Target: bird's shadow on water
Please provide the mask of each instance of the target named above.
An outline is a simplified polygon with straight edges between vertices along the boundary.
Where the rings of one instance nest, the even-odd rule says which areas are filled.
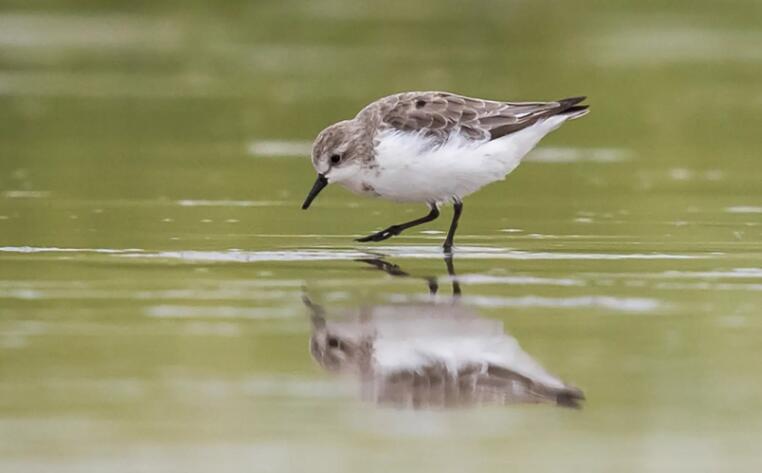
[[[360,258],[354,260],[360,262],[367,264],[392,276],[399,277],[416,277],[402,270],[399,265],[391,263],[385,260],[383,256],[374,256],[376,257]],[[462,295],[462,290],[455,271],[453,258],[451,254],[446,254],[444,257],[447,272],[452,284],[452,292],[454,300]],[[437,294],[439,290],[439,285],[438,278],[434,276],[419,276],[418,278],[426,280],[430,294],[433,295]]]
[[[304,290],[303,301],[309,312],[312,328],[310,352],[314,360],[326,371],[354,378],[359,382],[363,399],[376,404],[401,408],[428,409],[528,403],[547,403],[564,407],[579,408],[584,398],[583,392],[550,373],[520,347],[516,339],[505,331],[500,321],[481,317],[474,311],[460,303],[462,290],[457,278],[452,257],[446,255],[445,263],[452,286],[452,297],[448,301],[367,305],[340,312],[341,317],[330,317],[327,309],[317,303]],[[432,276],[413,276],[380,256],[356,260],[396,277],[418,277],[426,282],[430,295],[439,292],[438,279]]]

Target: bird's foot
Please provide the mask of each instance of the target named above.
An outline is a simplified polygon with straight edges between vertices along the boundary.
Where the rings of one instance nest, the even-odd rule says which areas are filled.
[[[379,242],[400,234],[403,229],[396,225],[393,225],[383,230],[361,238],[358,238],[354,241],[361,242]]]

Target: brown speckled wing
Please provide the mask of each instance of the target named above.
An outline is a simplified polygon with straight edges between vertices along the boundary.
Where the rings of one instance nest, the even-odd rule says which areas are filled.
[[[539,120],[554,115],[584,110],[585,106],[575,106],[585,98],[577,97],[551,102],[536,102],[516,103],[492,101],[467,97],[444,92],[409,92],[386,97],[371,105],[377,107],[376,111],[380,113],[380,127],[386,126],[408,132],[419,132],[443,142],[453,133],[458,133],[472,140],[493,140],[530,126]]]

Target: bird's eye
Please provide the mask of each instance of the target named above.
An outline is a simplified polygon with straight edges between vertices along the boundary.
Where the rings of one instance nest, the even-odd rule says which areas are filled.
[[[337,164],[341,161],[341,157],[339,154],[335,154],[330,157],[331,164]]]
[[[332,348],[338,348],[340,345],[338,338],[334,337],[329,337],[327,341],[328,346]]]

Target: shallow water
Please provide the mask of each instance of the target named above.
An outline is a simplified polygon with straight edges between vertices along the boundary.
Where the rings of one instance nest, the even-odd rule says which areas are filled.
[[[74,8],[72,2],[4,2],[0,19],[0,471],[67,471],[506,471],[753,471],[762,467],[756,440],[762,430],[762,383],[757,365],[762,329],[762,202],[759,74],[760,8],[754,2],[692,2],[691,7],[621,2],[580,2],[573,10],[550,2],[483,4],[467,9],[458,2],[398,2],[386,7],[340,1],[323,4],[226,2],[213,8],[183,3],[100,2]],[[529,100],[588,93],[593,113],[555,132],[507,179],[466,200],[451,275],[439,249],[450,215],[375,246],[355,244],[353,238],[426,212],[424,208],[363,199],[329,187],[307,213],[298,208],[315,175],[304,155],[315,132],[381,95],[403,89],[447,89],[482,96]],[[311,328],[305,293],[325,307],[331,320],[380,304],[453,303],[453,281],[462,294],[457,301],[482,318],[496,321],[546,370],[585,392],[582,410],[528,404],[442,409],[397,409],[364,400],[356,379],[328,374],[309,355]]]

